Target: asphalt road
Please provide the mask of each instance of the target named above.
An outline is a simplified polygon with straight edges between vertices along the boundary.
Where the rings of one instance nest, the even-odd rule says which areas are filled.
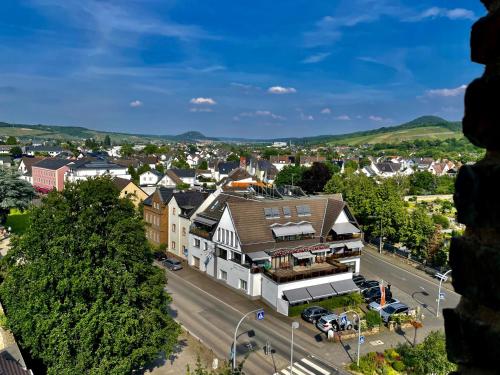
[[[221,359],[228,359],[235,328],[238,322],[247,311],[240,311],[237,306],[232,306],[199,288],[183,278],[183,271],[174,272],[168,271],[168,283],[166,289],[173,298],[173,302],[171,306],[173,316],[180,322],[194,335],[201,339],[204,344],[213,350],[217,357]],[[245,373],[258,375],[272,374],[289,365],[290,357],[290,329],[288,324],[271,315],[265,317],[264,321],[257,321],[252,313],[240,327],[237,350],[238,354],[237,358],[239,363],[244,360],[245,352],[249,355],[244,364]],[[313,352],[321,352],[319,343],[317,348],[313,348],[309,345],[305,347],[301,336],[297,331],[294,348],[294,359],[298,360],[308,356]],[[267,340],[275,351],[272,356],[264,355],[263,348]],[[255,349],[249,352],[245,345],[250,342]],[[256,336],[248,338],[247,331],[254,330]],[[310,335],[310,341],[314,342],[314,338]]]
[[[441,291],[445,293],[445,300],[440,302],[440,315],[439,319],[435,318],[437,304],[436,300],[438,295],[439,281],[417,270],[411,272],[390,262],[390,258],[386,259],[374,254],[368,250],[363,252],[361,263],[361,274],[368,278],[374,278],[389,283],[397,288],[411,297],[415,305],[421,306],[423,312],[430,323],[436,326],[443,326],[442,312],[442,308],[452,308],[456,306],[460,299],[460,295],[454,292],[450,283],[443,283],[443,287]]]

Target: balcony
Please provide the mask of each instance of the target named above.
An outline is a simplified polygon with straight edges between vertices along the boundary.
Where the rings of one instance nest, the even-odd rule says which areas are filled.
[[[338,259],[354,257],[358,257],[361,256],[361,252],[360,250],[356,250],[354,251],[345,251],[342,253],[338,253],[329,255],[327,258],[328,259],[334,259],[332,260]]]
[[[265,275],[277,283],[285,283],[326,276],[348,272],[349,271],[348,267],[336,261],[336,260],[327,258],[325,263],[314,263],[308,266],[296,266],[288,268],[283,268],[268,270],[261,270]]]
[[[193,226],[191,226],[190,229],[190,233],[206,239],[210,239],[210,232],[201,228]]]

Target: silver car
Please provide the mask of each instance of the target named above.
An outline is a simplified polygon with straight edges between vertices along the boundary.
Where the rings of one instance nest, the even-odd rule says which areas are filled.
[[[381,309],[380,312],[381,317],[384,323],[388,323],[390,319],[393,315],[400,314],[409,314],[410,310],[408,306],[402,303],[395,303]]]
[[[181,262],[175,259],[172,258],[168,258],[162,261],[162,262],[165,267],[173,271],[175,271],[179,270],[183,268]]]
[[[381,300],[379,299],[376,300],[372,302],[368,305],[368,309],[371,310],[378,311],[383,308],[385,308],[385,307],[395,303],[399,303],[400,301],[396,299],[392,298],[387,300],[383,306],[380,305]]]

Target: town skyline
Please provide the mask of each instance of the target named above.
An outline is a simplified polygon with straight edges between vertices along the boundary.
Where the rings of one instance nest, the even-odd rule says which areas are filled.
[[[3,53],[10,58],[1,62],[0,107],[3,121],[14,123],[36,123],[81,126],[106,131],[135,133],[138,125],[145,134],[179,134],[189,130],[220,137],[270,138],[326,134],[340,134],[400,124],[423,114],[436,115],[452,120],[460,119],[463,109],[462,101],[467,82],[479,73],[480,67],[468,64],[467,29],[483,11],[478,5],[456,0],[451,8],[447,1],[423,1],[416,5],[408,1],[378,1],[366,0],[305,3],[297,0],[287,6],[258,2],[250,9],[242,5],[162,2],[65,2],[33,0],[21,3],[9,1],[0,21],[5,31],[2,36]],[[427,69],[430,61],[434,69]]]

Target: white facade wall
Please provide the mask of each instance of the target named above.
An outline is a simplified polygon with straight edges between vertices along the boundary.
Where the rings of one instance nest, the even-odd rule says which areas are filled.
[[[140,181],[140,185],[153,185],[157,184],[159,180],[159,176],[155,174],[150,171],[149,171],[142,173],[139,177]]]
[[[128,173],[128,169],[124,167],[125,168],[112,169],[108,170],[100,169],[79,169],[74,172],[68,171],[65,175],[65,180],[72,182],[83,180],[93,177],[108,175],[114,177],[118,177],[129,180],[132,178]]]
[[[213,277],[216,277],[217,275],[215,268],[215,244],[211,241],[199,236],[193,234],[189,234],[188,257],[188,261],[189,265],[194,267],[195,263],[194,257],[200,258],[200,270],[204,272]],[[198,247],[195,246],[195,241],[200,240],[200,246]]]
[[[294,289],[335,282],[338,281],[352,279],[352,272],[347,272],[345,273],[313,278],[288,283],[278,284],[264,276],[262,282],[262,297],[275,308],[277,305],[277,299],[283,299],[283,291]]]

